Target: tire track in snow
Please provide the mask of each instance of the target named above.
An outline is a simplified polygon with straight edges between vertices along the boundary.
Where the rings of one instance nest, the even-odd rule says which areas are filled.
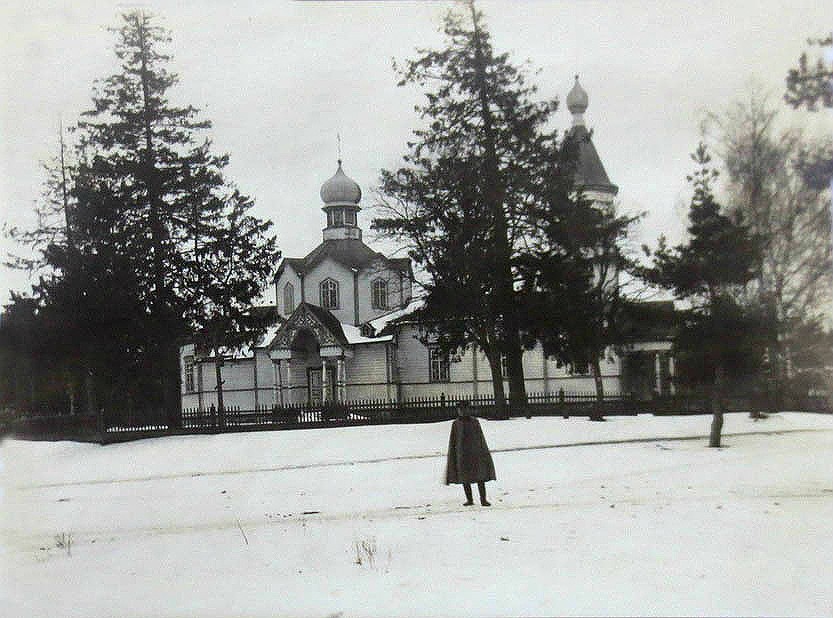
[[[233,515],[226,519],[207,522],[164,526],[153,525],[108,529],[73,530],[73,547],[92,545],[104,545],[146,538],[150,539],[174,536],[228,531],[236,535],[243,529],[260,532],[269,528],[348,522],[372,524],[377,521],[410,520],[415,524],[420,520],[429,520],[436,517],[473,516],[488,517],[490,513],[505,511],[551,510],[582,511],[590,508],[609,509],[611,504],[650,509],[661,503],[663,508],[670,508],[674,505],[695,502],[702,504],[719,503],[728,497],[724,494],[698,494],[673,497],[661,496],[630,498],[612,496],[604,500],[593,499],[544,501],[524,504],[494,501],[490,507],[464,507],[454,502],[407,506],[391,506],[362,511],[342,511],[307,513],[290,513],[273,516],[266,514],[241,520]],[[785,500],[832,499],[833,494],[825,490],[818,492],[788,492],[775,490],[775,493],[757,494],[741,494],[733,497],[758,502],[775,499]],[[8,535],[13,543],[12,549],[23,556],[43,545],[44,534]],[[41,557],[57,557],[46,552]],[[245,545],[250,544],[246,537]]]
[[[446,452],[429,454],[421,454],[328,462],[318,462],[302,464],[290,464],[266,467],[204,472],[188,472],[108,479],[85,480],[25,485],[19,485],[14,488],[22,491],[75,486],[148,482],[162,480],[229,476],[249,474],[371,464],[387,462],[419,460],[446,457]],[[632,438],[575,442],[557,444],[522,446],[490,449],[492,453],[516,452],[590,446],[660,442],[703,440],[707,439],[708,435],[675,436]],[[778,430],[724,433],[723,438],[746,436],[780,435],[794,433],[826,432],[828,429],[786,429]]]

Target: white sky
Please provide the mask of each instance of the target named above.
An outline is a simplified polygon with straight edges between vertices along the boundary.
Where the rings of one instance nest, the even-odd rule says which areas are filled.
[[[411,131],[421,125],[412,108],[422,97],[418,90],[397,87],[390,60],[413,57],[417,46],[436,47],[443,42],[437,28],[450,2],[198,2],[194,1],[122,3],[80,0],[71,3],[41,2],[0,6],[0,221],[32,225],[32,207],[44,181],[39,163],[56,152],[59,120],[71,125],[89,105],[93,81],[115,72],[114,36],[105,29],[118,24],[118,12],[137,6],[151,10],[172,33],[173,70],[182,78],[172,102],[194,104],[213,122],[214,150],[232,155],[226,175],[256,199],[258,216],[272,219],[284,256],[303,256],[320,241],[323,218],[318,190],[336,169],[336,133],[341,133],[345,172],[363,187],[363,207],[369,207],[380,169],[398,167]],[[782,95],[785,75],[806,46],[805,39],[833,30],[833,5],[822,1],[660,2],[621,0],[616,2],[527,0],[481,3],[497,50],[511,52],[516,61],[532,60],[541,97],[566,96],[577,72],[591,100],[585,120],[595,130],[594,141],[625,211],[648,211],[635,240],[652,244],[661,232],[676,240],[683,230],[688,193],[685,175],[693,169],[689,157],[699,138],[699,123],[705,109],[719,110],[755,79],[777,99]],[[5,302],[9,288],[29,291],[26,275],[0,266],[0,303]],[[570,114],[562,107],[555,118],[559,128],[569,128]],[[808,120],[817,131],[829,128],[820,114]],[[360,217],[368,242],[371,213],[365,210]],[[14,248],[5,240],[0,240],[3,255]]]

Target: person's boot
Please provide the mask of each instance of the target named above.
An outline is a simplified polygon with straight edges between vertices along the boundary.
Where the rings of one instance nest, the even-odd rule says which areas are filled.
[[[463,486],[467,501],[462,506],[469,506],[473,505],[473,500],[472,489],[470,484],[466,483]]]
[[[478,487],[480,498],[481,505],[485,507],[491,506],[491,504],[487,501],[486,497],[485,482],[479,482]]]

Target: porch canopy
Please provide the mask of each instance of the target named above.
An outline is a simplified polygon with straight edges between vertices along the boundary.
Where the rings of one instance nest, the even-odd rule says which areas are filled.
[[[365,343],[386,343],[393,340],[393,336],[375,337],[363,337],[359,327],[339,322],[332,313],[323,308],[303,301],[277,332],[266,348],[273,363],[274,375],[275,401],[281,405],[306,403],[316,405],[332,401],[342,401],[346,400],[347,372],[347,360],[354,358],[354,346]]]

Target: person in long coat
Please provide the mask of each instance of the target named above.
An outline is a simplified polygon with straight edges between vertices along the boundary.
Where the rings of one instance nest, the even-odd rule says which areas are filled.
[[[486,497],[485,482],[496,479],[493,461],[478,420],[472,415],[472,411],[467,401],[458,403],[458,418],[453,421],[450,435],[447,459],[446,484],[462,484],[466,498],[465,507],[473,504],[471,483],[477,483],[482,506],[491,506]]]

